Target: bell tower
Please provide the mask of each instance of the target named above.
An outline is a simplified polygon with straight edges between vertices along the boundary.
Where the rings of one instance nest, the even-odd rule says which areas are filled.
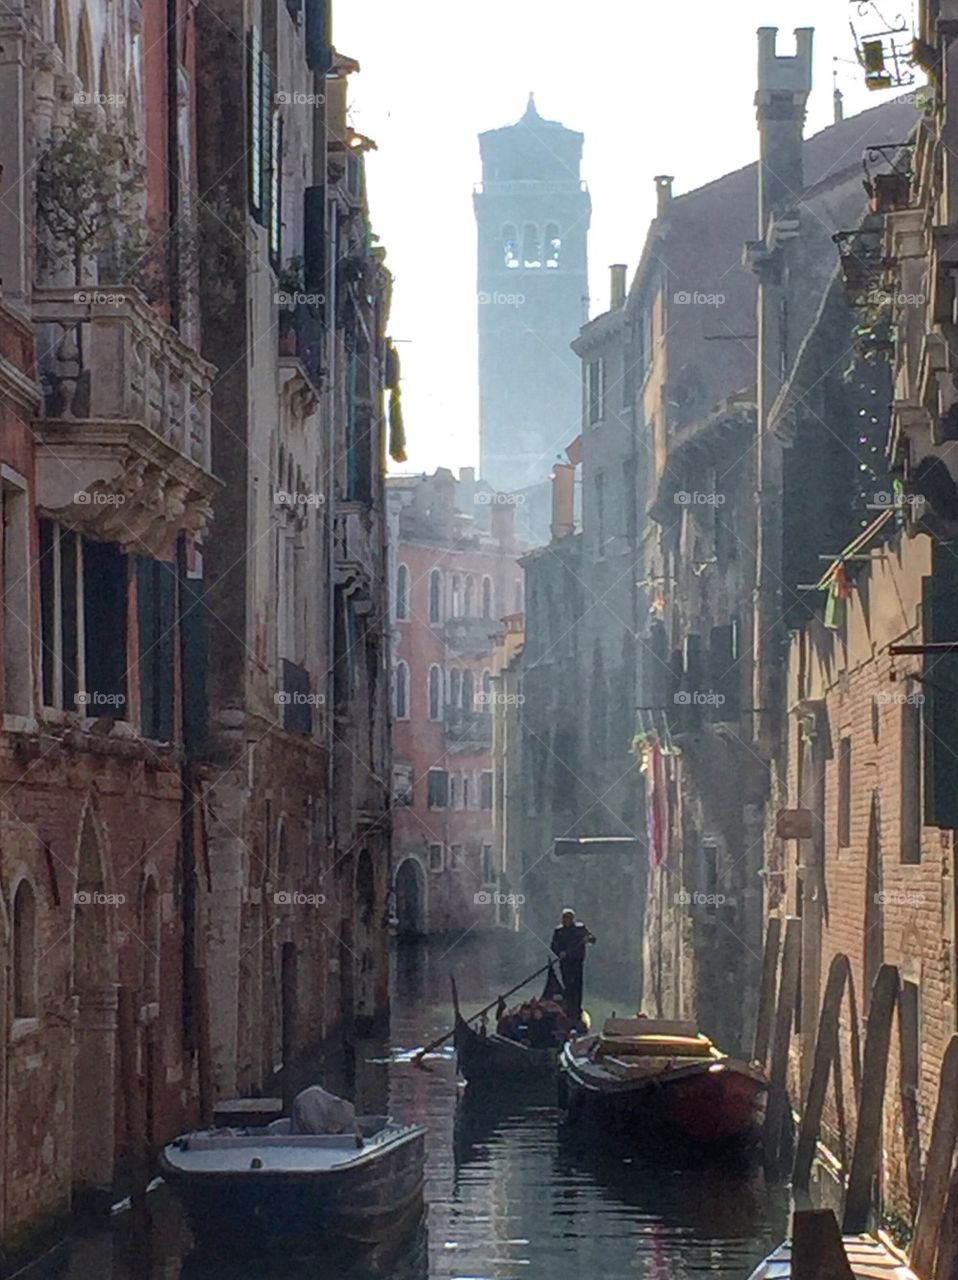
[[[591,199],[580,175],[583,135],[540,116],[531,93],[525,113],[516,124],[480,134],[482,181],[473,198],[478,228],[478,304],[481,477],[498,490],[511,491],[548,480],[556,456],[579,434],[581,422],[580,363],[569,349],[588,313],[587,235],[591,216]]]

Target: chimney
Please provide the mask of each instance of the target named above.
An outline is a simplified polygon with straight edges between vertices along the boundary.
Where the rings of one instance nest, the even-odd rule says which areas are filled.
[[[460,467],[459,472],[458,497],[458,509],[462,512],[469,515],[475,516],[476,476],[476,467]]]
[[[610,292],[610,310],[619,310],[624,306],[626,298],[626,288],[627,266],[623,264],[612,264],[610,268],[611,287]]]
[[[813,29],[801,28],[795,30],[796,54],[780,57],[776,52],[777,28],[763,27],[758,30],[758,86],[755,99],[760,140],[759,191],[759,236],[765,237],[771,213],[789,208],[796,202],[804,187],[802,143],[807,101],[812,85],[812,61]]]
[[[840,89],[836,86],[833,92],[834,120],[835,125],[843,122],[844,116],[843,95]]]
[[[570,464],[556,463],[553,468],[552,479],[552,511],[551,534],[553,541],[574,534],[575,466]]]
[[[514,545],[514,503],[508,500],[500,501],[493,502],[491,509],[491,534],[502,550],[507,550]],[[505,498],[512,495],[501,495]]]
[[[666,211],[668,206],[672,199],[672,185],[674,178],[670,175],[657,175],[654,179],[657,198],[657,217],[661,218]]]

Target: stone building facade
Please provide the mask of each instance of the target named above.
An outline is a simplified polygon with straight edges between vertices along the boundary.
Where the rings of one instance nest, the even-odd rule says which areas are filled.
[[[495,856],[493,747],[494,639],[504,613],[521,607],[521,579],[511,503],[492,500],[488,532],[478,527],[474,517],[460,510],[463,482],[441,468],[432,475],[389,479],[393,646],[393,737],[394,853],[396,909],[401,934],[439,933],[506,923],[509,890]],[[469,475],[464,488],[473,491]]]
[[[305,1053],[325,1048],[348,1060],[350,1042],[384,1025],[388,1013],[389,767],[384,485],[388,389],[398,380],[386,335],[391,281],[368,224],[362,139],[346,125],[346,83],[356,64],[333,49],[328,3],[263,3],[241,24],[234,5],[127,6],[79,0],[32,0],[0,14],[0,274],[0,397],[3,551],[0,897],[0,1231],[6,1265],[73,1209],[108,1205],[142,1169],[144,1152],[197,1123],[220,1097],[289,1085]]]

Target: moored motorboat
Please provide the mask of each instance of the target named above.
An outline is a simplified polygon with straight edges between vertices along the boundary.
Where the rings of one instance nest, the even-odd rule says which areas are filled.
[[[371,1246],[408,1227],[422,1207],[425,1131],[421,1126],[400,1124],[386,1116],[357,1117],[355,1131],[334,1134],[290,1133],[288,1119],[264,1127],[203,1130],[180,1137],[163,1149],[158,1160],[161,1174],[180,1196],[198,1244],[225,1250],[280,1249],[287,1252],[313,1253],[335,1241]]]
[[[845,1236],[841,1239],[847,1261],[855,1280],[918,1280],[914,1272],[908,1267],[881,1242],[867,1235]],[[784,1242],[751,1273],[749,1280],[792,1280],[792,1248],[790,1242]]]
[[[667,1128],[697,1143],[720,1143],[748,1137],[756,1131],[761,1119],[768,1082],[763,1072],[753,1065],[727,1057],[691,1023],[637,1018],[607,1020],[601,1033],[572,1040],[564,1046],[559,1058],[561,1106],[570,1122],[585,1120],[612,1126],[617,1132],[644,1135],[655,1128]]]

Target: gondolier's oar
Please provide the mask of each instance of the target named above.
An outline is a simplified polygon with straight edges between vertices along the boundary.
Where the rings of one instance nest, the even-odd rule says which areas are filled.
[[[502,1000],[513,994],[527,984],[543,974],[550,968],[553,962],[551,961],[518,983],[468,1019],[461,1019],[468,1024],[475,1021],[491,1011]],[[455,1033],[455,1026],[443,1035],[420,1050],[415,1056],[413,1060],[417,1065],[421,1065],[424,1057],[448,1041]],[[461,1018],[455,982],[452,978],[453,1002],[457,1020]]]

